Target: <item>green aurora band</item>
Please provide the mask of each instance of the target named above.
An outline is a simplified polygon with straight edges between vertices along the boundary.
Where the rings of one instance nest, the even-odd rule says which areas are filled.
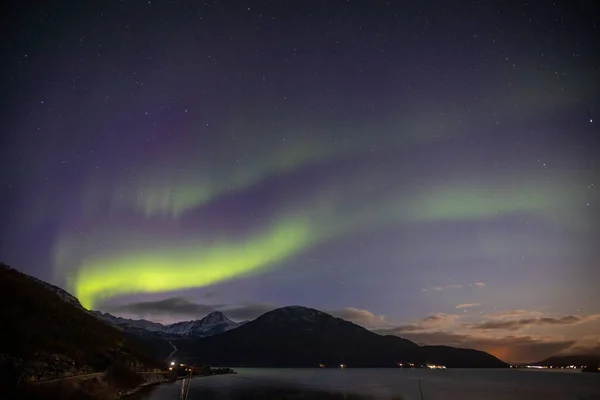
[[[269,265],[283,260],[311,244],[315,240],[306,220],[292,218],[279,223],[258,237],[247,240],[242,243],[213,243],[210,247],[194,246],[120,254],[115,254],[105,258],[91,260],[78,269],[75,286],[75,293],[84,307],[91,308],[100,300],[121,294],[147,292],[161,292],[209,285],[259,270]]]
[[[269,180],[310,165],[334,161],[339,158],[359,156],[363,153],[369,153],[374,146],[401,151],[410,146],[455,138],[469,131],[490,130],[490,118],[514,121],[555,111],[587,98],[590,102],[595,96],[594,88],[586,83],[595,76],[594,71],[583,68],[556,83],[550,71],[542,71],[535,65],[531,65],[521,81],[514,82],[509,91],[504,85],[488,88],[494,96],[483,96],[471,110],[463,105],[472,103],[472,99],[457,100],[455,94],[434,103],[429,99],[421,104],[399,105],[384,121],[362,121],[363,128],[347,128],[339,121],[335,124],[307,127],[300,121],[292,119],[278,121],[271,115],[249,112],[250,118],[233,116],[228,128],[220,133],[221,141],[215,146],[202,142],[202,135],[198,135],[194,128],[188,129],[186,147],[168,149],[152,160],[148,166],[108,184],[100,178],[91,179],[83,200],[89,210],[97,210],[99,199],[105,198],[113,209],[133,209],[147,217],[164,216],[175,218],[226,195],[244,190]],[[345,137],[342,141],[332,139],[331,133]],[[571,88],[568,93],[563,92],[565,87]],[[493,117],[488,110],[494,110]],[[507,77],[498,77],[500,81]]]
[[[432,222],[494,218],[512,214],[526,214],[553,224],[565,225],[574,220],[585,221],[585,215],[572,208],[572,203],[583,198],[581,186],[567,181],[551,184],[542,180],[524,180],[508,189],[503,184],[504,191],[493,190],[489,185],[474,184],[464,185],[439,184],[434,188],[407,196],[400,193],[394,198],[378,199],[375,191],[370,191],[363,179],[357,179],[354,184],[319,193],[300,207],[279,212],[271,223],[240,240],[221,239],[207,243],[191,238],[183,243],[168,245],[153,242],[151,235],[146,239],[130,240],[131,247],[126,246],[130,233],[103,235],[113,242],[100,254],[87,254],[99,237],[93,235],[81,237],[62,237],[55,249],[55,263],[58,268],[72,268],[75,272],[72,283],[75,294],[86,308],[93,308],[100,301],[125,294],[162,292],[208,286],[217,283],[258,273],[274,267],[318,244],[355,233],[403,223]]]
[[[395,149],[400,151],[410,145],[446,140],[459,136],[458,128],[451,130],[447,127],[462,116],[458,107],[441,104],[433,111],[414,111],[395,116],[394,120],[401,120],[401,124],[392,123],[381,129],[379,134],[373,134],[366,129],[323,128],[299,129],[272,129],[275,133],[258,143],[248,131],[246,124],[239,122],[237,130],[246,134],[232,135],[235,139],[220,143],[210,154],[218,154],[210,157],[200,155],[206,147],[201,143],[192,143],[183,150],[174,150],[172,156],[165,156],[163,161],[156,160],[148,167],[111,186],[110,203],[114,209],[133,208],[148,217],[159,216],[179,217],[188,211],[204,205],[222,196],[241,191],[266,181],[312,165],[334,162],[339,159],[369,154],[373,148]],[[97,205],[97,200],[105,195],[97,190],[103,184],[91,179],[84,201],[91,210]],[[329,134],[333,131],[345,134],[345,140],[332,140]]]

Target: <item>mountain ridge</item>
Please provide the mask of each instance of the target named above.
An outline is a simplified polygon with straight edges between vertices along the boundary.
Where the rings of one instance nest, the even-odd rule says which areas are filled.
[[[0,301],[9,306],[0,308],[0,320],[4,323],[2,331],[4,340],[0,341],[0,368],[18,368],[29,380],[38,380],[49,379],[76,374],[104,371],[116,363],[125,363],[138,370],[151,369],[163,364],[143,349],[136,340],[125,335],[114,327],[99,320],[85,310],[76,298],[60,288],[23,273],[5,264],[0,263]]]
[[[352,367],[397,367],[400,363],[429,364],[441,364],[452,367],[499,368],[509,367],[506,363],[487,353],[471,349],[461,349],[444,346],[420,346],[404,338],[389,335],[383,336],[354,323],[330,315],[321,311],[301,306],[289,306],[272,310],[237,328],[220,334],[201,338],[176,341],[179,357],[192,360],[201,360],[212,365],[267,367],[315,367],[321,365],[336,366],[343,364]]]
[[[132,354],[153,354],[155,359],[167,357],[176,345],[178,358],[198,359],[202,364],[236,366],[268,366],[272,367],[334,365],[342,363],[351,366],[376,367],[392,367],[407,361],[421,364],[430,363],[441,364],[451,367],[501,368],[508,365],[490,354],[476,350],[452,348],[447,346],[420,346],[404,338],[389,335],[383,336],[356,324],[315,309],[299,306],[282,307],[265,313],[254,320],[242,323],[233,322],[220,312],[213,312],[199,320],[185,321],[167,325],[145,320],[131,320],[94,311],[85,310],[74,296],[59,288],[7,267],[3,270],[3,274],[24,285],[24,292],[15,291],[14,285],[8,285],[4,290],[5,301],[21,301],[20,307],[29,307],[30,302],[27,296],[33,296],[36,305],[34,311],[45,317],[47,328],[36,333],[35,343],[42,349],[41,343],[48,343],[47,349],[50,353],[67,354],[71,357],[79,358],[79,342],[83,348],[93,348],[101,343],[96,336],[104,331],[109,345],[89,353],[90,357],[124,348],[123,343],[136,343],[140,350],[127,350]],[[45,310],[49,306],[71,316],[64,325],[53,324],[52,313]],[[16,320],[31,318],[28,311],[7,313],[5,320]],[[13,340],[23,344],[31,354],[33,350],[25,339],[30,336],[18,334],[15,330]],[[36,287],[45,288],[39,294],[45,301],[38,301],[37,294],[27,295],[32,289],[30,282]],[[46,336],[51,336],[60,346],[53,345]],[[68,324],[71,319],[80,323],[72,327]],[[78,336],[68,339],[64,332]],[[90,334],[77,334],[85,331]]]
[[[573,354],[569,355],[558,355],[552,356],[536,363],[532,363],[532,365],[549,366],[553,366],[557,367],[574,365],[579,367],[589,365],[600,365],[600,354]]]

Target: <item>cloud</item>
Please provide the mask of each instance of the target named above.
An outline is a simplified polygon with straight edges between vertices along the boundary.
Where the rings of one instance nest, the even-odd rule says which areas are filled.
[[[228,318],[238,321],[252,320],[267,312],[279,307],[277,304],[261,302],[243,302],[235,304],[200,304],[183,297],[173,297],[155,301],[147,301],[107,307],[106,311],[136,318],[143,318],[167,323],[192,319],[200,319],[211,312],[218,311],[223,312]],[[370,311],[362,309],[349,307],[340,309],[324,311],[332,315],[355,323],[368,328],[389,326],[384,316],[375,314]]]
[[[600,321],[600,314],[582,315],[546,315],[537,311],[511,310],[481,316],[457,314],[434,314],[407,324],[372,330],[383,335],[396,335],[413,341],[421,345],[444,345],[467,348],[472,348],[488,352],[505,361],[515,363],[536,362],[557,354],[589,354],[594,351],[600,351],[600,334],[581,335],[581,329],[576,328],[585,323]],[[520,330],[528,327],[543,328],[521,333]],[[569,331],[556,331],[555,328],[569,327]]]
[[[213,298],[217,296],[218,294],[218,292],[214,291],[206,291],[200,296],[203,298]]]
[[[392,327],[387,327],[373,330],[378,333],[385,335],[389,334],[396,335],[408,332],[418,332],[432,330],[446,329],[455,325],[456,325],[460,317],[455,314],[451,314],[437,313],[409,324]]]
[[[156,316],[162,316],[187,317],[194,316],[194,318],[200,318],[215,310],[220,306],[216,305],[204,305],[193,302],[183,297],[172,297],[155,301],[148,301],[138,302],[115,306],[109,306],[107,310],[111,312],[133,314],[141,317]]]
[[[445,345],[464,348],[472,348],[488,352],[505,361],[515,363],[540,361],[550,356],[570,349],[576,342],[573,340],[564,340],[532,336],[527,335],[519,336],[490,337],[479,335],[457,333],[442,331],[433,331],[431,332],[404,332],[401,336],[422,345]]]
[[[476,282],[472,284],[475,286],[480,288],[484,288],[488,286],[483,282]]]
[[[174,322],[184,320],[199,319],[212,312],[217,311],[223,312],[227,317],[234,320],[243,321],[255,318],[278,307],[275,304],[255,302],[244,302],[237,304],[202,304],[194,302],[184,297],[171,297],[162,300],[138,302],[114,306],[107,306],[106,311],[123,315],[125,313],[128,317],[143,318],[152,320]],[[203,298],[208,296],[204,295]]]
[[[543,315],[541,312],[535,311],[526,310],[518,309],[510,310],[493,313],[487,315],[488,318],[497,319],[517,317],[535,317]]]
[[[377,315],[367,310],[349,307],[338,310],[329,311],[325,311],[332,315],[355,323],[361,325],[365,327],[375,327],[380,326],[387,323],[383,315]]]
[[[468,308],[478,307],[482,305],[481,303],[464,303],[456,306],[457,309]]]
[[[252,302],[246,302],[238,305],[232,306],[225,306],[224,308],[220,309],[225,315],[234,320],[241,321],[251,320],[256,318],[265,313],[271,311],[278,307],[272,303]]]
[[[440,286],[435,286],[430,288],[426,288],[420,289],[424,292],[431,291],[441,291],[449,289],[460,289],[464,287],[464,285],[460,284],[448,284],[450,285]]]
[[[422,319],[421,322],[424,325],[428,325],[428,326],[433,324],[437,325],[437,324],[450,322],[453,323],[459,318],[459,316],[455,314],[436,313],[427,317]]]
[[[558,354],[587,354],[600,355],[600,334],[588,334],[580,337],[575,345],[567,350]]]
[[[552,317],[530,318],[511,320],[489,321],[476,324],[470,326],[471,329],[476,329],[487,330],[498,329],[515,330],[535,325],[570,325],[578,323],[583,319],[577,316],[569,315],[570,316],[558,317]]]
[[[463,285],[459,284],[449,284],[451,285],[446,285],[445,289],[458,289],[463,288]]]
[[[524,318],[512,319],[515,315],[539,315],[539,313],[533,312],[529,312],[522,310],[514,310],[518,313],[508,313],[492,314],[486,318],[491,320],[475,324],[467,325],[471,329],[489,330],[498,329],[513,330],[524,329],[533,326],[555,325],[560,326],[573,325],[585,323],[600,319],[600,314],[593,314],[585,316],[574,315],[554,316],[537,316]]]

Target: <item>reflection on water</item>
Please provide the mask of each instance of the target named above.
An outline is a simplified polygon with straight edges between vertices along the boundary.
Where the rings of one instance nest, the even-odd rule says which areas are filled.
[[[241,369],[235,369],[239,374],[194,378],[189,383],[188,400],[222,399],[226,400],[277,399],[343,399],[350,400],[367,399],[420,400],[419,382],[421,381],[423,400],[453,399],[468,400],[506,400],[534,399],[573,400],[600,400],[600,376],[593,374],[513,370],[437,370],[367,369]],[[181,399],[183,381],[156,386],[148,392],[139,395],[135,400],[170,400]]]

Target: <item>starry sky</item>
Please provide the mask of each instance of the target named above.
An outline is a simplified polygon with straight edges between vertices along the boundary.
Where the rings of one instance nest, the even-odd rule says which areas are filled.
[[[453,345],[486,350],[509,362],[536,361],[553,354],[600,351],[600,271],[599,78],[598,18],[590,2],[449,1],[445,2],[339,1],[133,1],[46,3],[34,6],[18,1],[7,9],[4,40],[0,190],[0,258],[16,268],[69,290],[88,308],[167,323],[200,317],[216,309],[237,320],[251,319],[275,307],[296,304],[317,308],[356,322],[377,332],[397,334],[420,343]]]

